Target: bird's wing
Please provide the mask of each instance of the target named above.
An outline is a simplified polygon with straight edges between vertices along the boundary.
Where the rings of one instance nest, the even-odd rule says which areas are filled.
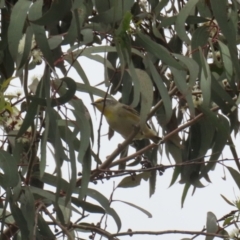
[[[134,115],[139,117],[139,113],[134,109],[131,107],[127,105],[123,105],[122,108],[126,110],[130,113]]]
[[[131,117],[137,120],[139,120],[140,114],[137,112],[139,111],[137,111],[131,107],[127,105],[124,105],[121,107],[131,113]],[[150,125],[146,122],[148,128],[151,129]],[[138,119],[136,119],[137,116]]]

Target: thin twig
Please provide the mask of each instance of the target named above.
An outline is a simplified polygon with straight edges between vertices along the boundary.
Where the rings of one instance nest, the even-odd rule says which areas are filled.
[[[122,232],[114,234],[112,234],[112,237],[126,236],[141,235],[157,235],[174,234],[184,234],[195,235],[197,234],[207,236],[211,236],[215,237],[226,238],[230,236],[218,234],[212,233],[208,233],[196,231],[192,231],[178,230],[173,230],[155,231],[133,231],[129,230],[128,232]]]
[[[68,228],[66,228],[59,222],[55,219],[45,206],[43,206],[44,208],[45,213],[46,213],[53,222],[62,229],[63,233],[66,234],[69,240],[74,240],[74,239],[67,229]]]
[[[102,236],[104,236],[109,240],[119,240],[118,238],[114,236],[110,233],[98,227],[94,226],[85,225],[77,224],[73,224],[72,227],[76,229],[78,229],[87,230],[92,232],[97,233]]]

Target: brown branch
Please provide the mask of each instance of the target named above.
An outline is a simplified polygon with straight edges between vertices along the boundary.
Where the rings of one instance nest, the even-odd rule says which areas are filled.
[[[43,203],[40,203],[35,212],[35,221],[33,231],[33,240],[36,240],[37,238],[37,233],[36,235],[38,224],[38,216],[39,212],[44,205]]]
[[[109,240],[119,240],[118,238],[114,236],[110,233],[98,227],[94,226],[87,225],[77,224],[73,224],[72,227],[76,229],[79,229],[86,230],[90,231],[94,233],[98,233],[100,235],[105,237]]]
[[[55,219],[45,206],[43,206],[44,210],[44,211],[48,216],[56,225],[60,227],[63,233],[66,234],[69,240],[74,240],[74,239],[70,233],[69,233],[68,229]]]
[[[138,132],[139,132],[140,126],[135,126],[133,131],[132,132],[128,137],[122,144],[118,145],[118,147],[113,151],[111,155],[107,157],[106,161],[102,163],[99,167],[99,169],[104,169],[108,167],[109,167],[109,166],[112,162],[121,152],[122,151],[130,144]],[[93,178],[94,176],[95,175],[96,177],[96,174],[93,174],[94,175],[90,178]]]
[[[128,156],[120,159],[116,161],[111,163],[109,167],[112,167],[120,164],[123,163],[127,162],[127,161],[132,159],[140,155],[141,155],[147,151],[159,145],[156,145],[158,144],[153,143],[151,144],[150,144],[136,152],[135,153]]]
[[[128,232],[122,232],[114,234],[112,234],[112,237],[125,236],[142,235],[157,235],[174,234],[183,234],[194,235],[198,234],[199,235],[210,236],[223,238],[227,238],[229,236],[225,235],[218,234],[212,233],[208,233],[196,231],[192,231],[178,230],[174,230],[156,231],[133,231],[129,230]]]

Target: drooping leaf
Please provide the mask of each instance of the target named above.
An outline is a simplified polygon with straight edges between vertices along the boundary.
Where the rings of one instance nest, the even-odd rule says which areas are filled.
[[[93,189],[88,188],[87,192],[87,196],[88,196],[94,199],[101,204],[101,206],[105,209],[106,213],[113,217],[114,220],[118,228],[118,231],[120,231],[121,227],[121,220],[116,212],[113,208],[110,208],[108,199],[103,195],[99,192]]]
[[[231,175],[239,189],[240,189],[240,173],[236,170],[233,168],[229,166],[227,166],[227,168],[229,171]]]
[[[53,1],[50,9],[42,16],[36,15],[30,10],[29,16],[29,20],[35,24],[41,25],[45,25],[53,22],[61,20],[68,11],[70,11],[72,4],[72,2],[71,1],[59,0],[57,1]]]
[[[208,212],[207,214],[206,229],[207,231],[205,232],[210,233],[216,233],[218,229],[217,219],[215,215],[211,212]],[[210,240],[214,239],[214,236],[206,236],[205,240]]]
[[[202,69],[201,67],[200,82],[200,87],[202,91],[203,98],[203,102],[202,105],[206,107],[209,107],[211,99],[211,75],[208,63],[207,62],[203,55],[203,54],[200,48],[199,48],[201,63]]]
[[[128,73],[130,74],[132,80],[134,85],[133,100],[131,104],[131,105],[133,108],[137,106],[138,106],[140,99],[140,84],[138,78],[138,76],[132,62],[130,62],[129,67]]]
[[[25,43],[22,55],[21,60],[18,66],[18,69],[21,69],[22,68],[24,64],[26,64],[29,58],[31,48],[32,44],[32,40],[33,36],[32,28],[30,27],[28,27],[26,31],[25,39]]]
[[[18,225],[21,232],[21,237],[24,239],[29,239],[30,236],[29,235],[30,232],[29,231],[27,221],[25,219],[23,214],[21,210],[16,203],[15,201],[14,203],[11,195],[10,202],[10,206],[11,212],[17,224]]]
[[[191,185],[189,184],[191,183],[186,183],[184,187],[184,188],[181,199],[181,207],[183,208],[186,197],[189,189]]]
[[[159,44],[158,44],[150,39],[147,35],[141,34],[143,33],[138,32],[137,35],[137,39],[140,43],[146,50],[147,51],[155,56],[159,59],[163,61],[163,63],[173,67],[177,69],[183,69],[183,68],[172,56],[168,51],[166,48]]]
[[[147,181],[149,179],[150,175],[150,173],[148,172],[143,172],[145,173],[141,173],[133,176],[128,176],[122,179],[120,183],[119,183],[117,187],[126,188],[139,186],[141,182],[141,180],[143,180]]]
[[[35,204],[33,196],[29,188],[28,187],[24,187],[26,188],[23,188],[23,191],[20,196],[21,207],[21,211],[27,223],[27,225],[29,233],[29,237],[30,239],[33,238],[33,234],[35,215]]]
[[[140,69],[135,69],[139,81],[141,94],[141,101],[140,120],[140,124],[141,126],[145,124],[149,113],[152,106],[153,98],[153,85],[151,79],[148,74],[144,71]],[[135,87],[134,90],[135,92]]]
[[[17,163],[14,157],[10,155],[11,154],[1,149],[0,150],[0,168],[3,170],[4,174],[2,174],[1,179],[1,186],[5,188],[10,187],[14,187],[18,184],[19,178],[17,167]]]
[[[152,217],[152,214],[146,210],[132,203],[120,200],[114,200],[114,202],[121,202],[130,206],[137,209],[145,214],[150,218]]]
[[[18,50],[19,42],[22,37],[22,31],[26,20],[27,14],[27,13],[32,2],[24,0],[19,0],[14,6],[12,10],[11,15],[10,22],[8,30],[8,43],[10,52],[13,59],[16,60],[18,54]]]
[[[82,169],[83,169],[82,173],[81,186],[79,198],[82,199],[84,198],[87,193],[89,181],[90,181],[91,167],[91,156],[90,145],[87,149],[82,162]]]
[[[236,45],[237,33],[237,29],[236,25],[234,25],[233,21],[229,21],[226,9],[228,2],[227,0],[223,0],[221,4],[220,5],[218,0],[210,0],[210,1],[212,8],[213,13],[218,23],[223,34],[227,40],[228,44],[229,50],[236,75],[237,75],[238,79],[240,79],[240,71],[238,57],[238,53]]]
[[[50,239],[55,237],[46,221],[42,216],[41,214],[38,214],[38,224],[39,232],[42,237],[47,239],[48,238]]]
[[[187,3],[181,10],[177,17],[175,25],[176,31],[177,32],[179,37],[184,41],[189,44],[190,44],[190,40],[186,33],[185,27],[185,23],[187,18],[191,13],[193,9],[199,1],[200,0],[190,0],[192,1],[188,1]]]
[[[64,104],[68,102],[72,99],[75,94],[77,86],[75,81],[71,78],[67,77],[65,77],[61,79],[60,78],[61,82],[65,83],[67,88],[68,88],[62,96],[58,98],[52,99],[51,98],[50,106],[53,107]],[[43,106],[47,106],[47,100],[36,96],[29,96],[29,100],[30,98],[34,104],[38,104]],[[60,91],[61,91],[61,88],[57,90]]]
[[[219,46],[220,48],[222,59],[223,65],[225,70],[226,76],[228,80],[231,80],[233,75],[233,65],[229,50],[229,48],[224,44],[220,41],[218,41]]]
[[[186,99],[188,104],[189,110],[192,116],[195,116],[195,112],[193,103],[192,94],[192,90],[191,86],[187,84],[186,79],[186,72],[181,70],[178,70],[172,67],[170,67],[172,73],[174,77],[174,81],[179,90]]]
[[[152,62],[148,57],[147,59],[148,67],[149,67],[154,83],[155,83],[162,98],[164,106],[164,109],[166,113],[165,119],[165,123],[166,123],[171,119],[172,113],[172,105],[170,97],[169,97],[167,89],[161,77],[158,73]]]
[[[223,199],[230,205],[234,207],[235,207],[235,205],[223,195],[221,194],[220,194]]]
[[[84,201],[81,200],[77,198],[73,197],[71,199],[72,203],[78,207],[80,207],[85,211],[92,213],[96,213],[105,214],[105,212],[103,208],[97,205]]]

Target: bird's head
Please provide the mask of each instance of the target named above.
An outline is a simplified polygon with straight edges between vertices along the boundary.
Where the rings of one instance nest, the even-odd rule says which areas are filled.
[[[101,98],[99,99],[98,99],[94,102],[91,104],[93,105],[101,112],[105,114],[110,108],[115,106],[117,103],[117,101],[113,99],[108,98],[104,99],[105,98]]]

